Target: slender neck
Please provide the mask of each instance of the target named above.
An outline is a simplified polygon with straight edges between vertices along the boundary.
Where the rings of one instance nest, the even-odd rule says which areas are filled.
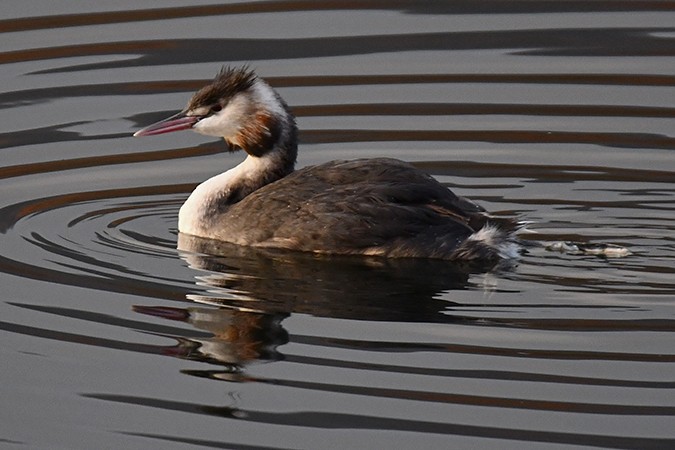
[[[238,165],[214,178],[219,180],[219,184],[212,186],[220,192],[219,202],[225,201],[228,206],[239,201],[253,192],[268,184],[272,183],[284,177],[294,171],[297,149],[294,142],[292,148],[276,147],[259,156],[248,154],[245,160]]]
[[[276,142],[269,148],[256,155],[249,153],[245,160],[233,168],[209,179],[202,183],[195,189],[181,208],[179,214],[179,231],[197,236],[204,235],[207,227],[233,204],[238,202],[253,192],[264,186],[280,179],[293,172],[297,155],[297,130],[290,114],[279,129]]]
[[[297,127],[293,116],[288,106],[278,94],[264,81],[258,80],[248,95],[248,104],[255,106],[247,121],[238,128],[234,136],[223,137],[229,144],[244,150],[249,155],[244,162],[226,173],[231,193],[228,199],[229,204],[236,203],[254,191],[287,175],[293,171],[297,156]]]
[[[254,149],[243,146],[248,156],[242,163],[221,175],[229,182],[227,188],[230,192],[228,200],[228,204],[236,203],[254,191],[264,186],[280,179],[293,172],[297,156],[297,129],[295,122],[286,105],[282,103],[285,115],[269,123],[265,135],[274,138],[274,144],[258,146]],[[260,143],[266,139],[255,139]],[[266,142],[272,142],[271,138]]]

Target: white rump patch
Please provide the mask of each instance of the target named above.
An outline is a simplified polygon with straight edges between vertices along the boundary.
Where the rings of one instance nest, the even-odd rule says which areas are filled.
[[[487,225],[482,228],[468,237],[466,241],[475,241],[492,248],[496,250],[500,257],[506,259],[514,259],[519,257],[521,248],[518,244],[510,240],[505,232],[494,226]]]

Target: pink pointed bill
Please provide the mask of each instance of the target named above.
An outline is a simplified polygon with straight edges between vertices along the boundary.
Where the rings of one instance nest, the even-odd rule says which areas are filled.
[[[148,126],[134,133],[134,137],[148,136],[178,131],[192,128],[201,118],[197,116],[185,116],[182,112],[161,121]]]

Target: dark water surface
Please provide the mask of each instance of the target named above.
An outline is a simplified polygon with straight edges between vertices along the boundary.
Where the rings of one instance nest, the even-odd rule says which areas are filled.
[[[281,448],[675,448],[675,2],[477,1],[294,1],[238,3],[170,1],[79,2],[43,1],[3,2],[0,8],[0,259],[2,354],[0,447],[86,449]],[[564,255],[533,249],[516,267],[496,273],[474,273],[447,263],[323,258],[221,246],[217,258],[201,243],[177,238],[177,210],[195,184],[238,163],[243,155],[224,153],[224,143],[188,132],[134,140],[132,132],[183,107],[192,92],[214,76],[222,64],[248,63],[277,88],[297,113],[301,134],[300,166],[342,158],[391,156],[410,161],[490,210],[534,220],[532,240],[607,242],[629,247],[633,255],[618,259]]]

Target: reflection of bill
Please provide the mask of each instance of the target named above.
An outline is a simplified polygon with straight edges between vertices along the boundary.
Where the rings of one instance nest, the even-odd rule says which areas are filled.
[[[209,363],[218,366],[217,370],[185,371],[190,374],[229,381],[245,381],[244,367],[252,362],[278,360],[282,358],[276,348],[288,342],[288,335],[279,323],[286,316],[241,311],[229,308],[208,308],[204,307],[174,308],[143,306],[135,306],[134,311],[173,320],[178,320],[188,323],[197,330],[206,332],[187,338],[179,338],[176,346],[163,348],[162,353],[172,356]]]

